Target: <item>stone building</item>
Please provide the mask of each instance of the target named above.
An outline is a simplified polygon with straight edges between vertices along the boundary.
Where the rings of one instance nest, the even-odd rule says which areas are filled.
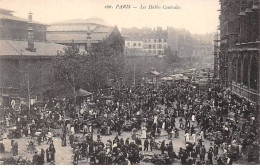
[[[220,35],[219,74],[220,79],[223,85],[230,88],[232,92],[249,100],[253,102],[259,102],[259,90],[260,60],[260,38],[259,29],[260,31],[259,23],[260,15],[259,10],[260,0],[220,0],[221,7],[220,22]]]
[[[29,102],[46,97],[49,97],[52,89],[53,75],[51,67],[51,59],[56,56],[58,50],[62,51],[65,46],[53,43],[46,42],[46,25],[34,22],[32,19],[32,13],[29,13],[29,17],[28,20],[14,16],[10,10],[0,9],[0,75],[0,108],[10,106],[12,101],[19,105],[21,101]]]
[[[144,29],[133,28],[122,28],[122,34],[127,37],[125,40],[125,46],[129,48],[132,48],[147,52],[147,53],[159,55],[164,55],[164,48],[165,50],[168,46],[168,35],[167,30],[163,30],[161,27],[157,27],[156,31],[155,29],[143,28]]]

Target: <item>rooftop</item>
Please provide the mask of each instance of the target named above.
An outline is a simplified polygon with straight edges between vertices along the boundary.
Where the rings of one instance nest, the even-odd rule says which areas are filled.
[[[71,21],[59,23],[60,24],[54,24],[47,28],[47,40],[50,41],[58,43],[70,43],[73,41],[76,43],[86,43],[87,41],[87,32],[90,32],[91,41],[94,43],[100,42],[109,37],[110,34],[116,29],[118,29],[116,27],[108,26],[89,22],[92,21],[87,19],[88,21],[83,20],[84,21],[80,22],[81,20],[77,20],[72,23]]]
[[[53,23],[50,25],[56,25],[71,24],[93,24],[107,26],[112,26],[109,24],[104,20],[100,18],[91,17],[93,18],[83,19],[76,19],[64,21]]]
[[[0,19],[14,20],[15,21],[27,22],[30,20],[22,18],[15,16],[13,16],[12,12],[15,12],[10,10],[5,9],[1,9],[0,7]],[[46,24],[44,24],[42,23],[33,21],[32,23],[44,25],[48,25]]]
[[[0,49],[1,47],[0,53],[0,57],[3,56],[15,56],[19,55],[30,56],[55,56],[57,55],[57,51],[63,51],[63,49],[65,46],[58,44],[47,42],[34,42],[34,47],[36,48],[36,52],[31,52],[25,49],[28,47],[28,42],[26,41],[22,41],[4,40],[0,40]]]

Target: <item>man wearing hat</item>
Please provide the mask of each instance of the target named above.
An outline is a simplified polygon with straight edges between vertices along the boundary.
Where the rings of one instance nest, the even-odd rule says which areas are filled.
[[[33,163],[34,165],[38,165],[39,164],[38,160],[39,162],[39,155],[37,153],[37,151],[36,151],[33,157]]]
[[[0,139],[0,152],[1,154],[5,153],[5,147],[3,143],[3,139]]]

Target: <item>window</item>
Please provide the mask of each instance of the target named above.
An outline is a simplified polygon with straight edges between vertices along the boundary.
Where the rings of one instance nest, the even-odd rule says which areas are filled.
[[[146,49],[146,45],[144,43],[143,48]]]
[[[257,90],[258,82],[259,66],[256,56],[253,56],[251,62],[250,81],[250,88],[255,89],[253,90]]]
[[[153,43],[153,49],[157,48],[156,47],[155,43],[154,45]]]
[[[161,43],[160,45],[159,43],[157,46],[158,49],[161,49],[162,47]]]
[[[245,57],[243,64],[243,84],[246,86],[248,86],[248,69],[249,61],[249,57]]]
[[[150,43],[151,41],[149,38],[148,42]]]
[[[127,46],[130,46],[130,42],[127,42]]]
[[[164,40],[165,44],[167,41],[165,38]]]
[[[139,48],[141,45],[141,43],[138,43]]]
[[[161,39],[159,39],[159,42],[161,42]]]
[[[156,39],[154,39],[155,44],[156,43]]]
[[[136,45],[136,43],[133,43],[134,48]]]
[[[149,49],[153,48],[152,47],[152,45],[149,45]]]

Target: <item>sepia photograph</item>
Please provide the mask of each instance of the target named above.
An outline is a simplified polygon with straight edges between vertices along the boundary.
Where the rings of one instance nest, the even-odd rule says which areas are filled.
[[[260,143],[260,36],[260,0],[0,0],[0,165],[131,165],[259,165]]]

